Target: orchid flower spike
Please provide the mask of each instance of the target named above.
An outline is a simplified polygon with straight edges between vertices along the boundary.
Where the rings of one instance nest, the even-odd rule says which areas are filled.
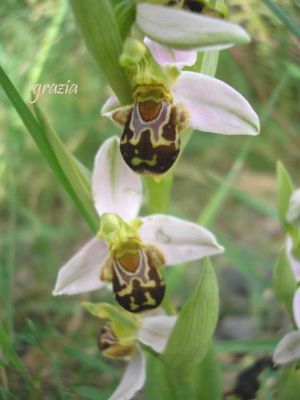
[[[136,315],[129,313],[109,304],[103,303],[94,304],[86,302],[82,304],[89,312],[95,316],[109,321],[104,327],[101,332],[98,341],[99,348],[103,355],[110,358],[127,360],[128,364],[121,381],[119,385],[108,400],[129,400],[142,388],[145,382],[146,374],[146,360],[140,344],[151,347],[155,352],[159,353],[163,352],[176,321],[176,316],[167,316],[160,313],[148,313],[139,318]]]
[[[101,219],[100,228],[97,236],[89,241],[60,269],[53,295],[68,295],[91,291],[106,286],[111,282],[115,297],[119,304],[130,312],[140,312],[158,307],[164,297],[165,285],[161,270],[164,265],[170,266],[199,259],[212,255],[222,253],[224,249],[219,245],[214,235],[206,229],[198,225],[172,216],[162,215],[153,215],[137,219],[142,200],[142,185],[141,178],[130,170],[124,162],[119,151],[119,141],[117,137],[112,137],[103,143],[96,156],[92,180],[93,195],[96,209]]]
[[[123,132],[120,143],[120,150],[124,160],[129,167],[138,174],[161,175],[167,172],[174,164],[179,154],[181,141],[180,134],[189,127],[202,132],[211,132],[229,135],[257,135],[259,131],[259,118],[246,99],[234,89],[225,83],[215,78],[199,73],[188,71],[179,71],[178,67],[193,62],[193,54],[174,54],[175,64],[169,62],[171,58],[146,39],[144,43],[130,37],[125,43],[124,49],[120,61],[131,77],[133,103],[122,107],[115,96],[110,97],[102,108],[102,115],[106,116],[123,128]]]
[[[300,361],[300,288],[298,288],[295,293],[293,301],[293,308],[294,320],[298,330],[289,333],[282,338],[278,344],[273,355],[273,360],[275,364],[281,365],[285,365],[290,364],[297,361]]]

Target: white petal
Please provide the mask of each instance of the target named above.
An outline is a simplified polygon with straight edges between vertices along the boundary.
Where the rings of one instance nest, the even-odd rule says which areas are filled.
[[[99,214],[108,213],[114,213],[126,220],[134,219],[137,215],[142,201],[142,185],[141,178],[132,171],[124,162],[119,149],[119,141],[117,137],[112,137],[104,142],[100,148],[96,156],[92,179],[92,184],[94,200],[96,209]]]
[[[293,331],[282,338],[277,346],[273,355],[273,360],[275,364],[289,364],[295,361],[300,360],[300,331]]]
[[[197,51],[185,51],[175,50],[165,46],[159,44],[146,37],[144,41],[146,45],[150,50],[154,59],[160,64],[165,65],[170,65],[168,64],[174,65],[181,70],[184,66],[192,66],[196,62],[197,56]]]
[[[142,319],[140,329],[138,333],[138,340],[147,345],[151,347],[157,352],[162,353],[166,345],[171,332],[175,324],[177,317],[169,316],[154,316],[152,317],[145,317]]]
[[[140,231],[141,236],[145,243],[150,243],[157,244],[164,254],[166,258],[167,265],[175,265],[184,262],[200,259],[206,256],[222,253],[224,250],[218,243],[214,235],[206,229],[198,225],[175,217],[164,215],[152,215],[148,217],[142,218],[143,224]]]
[[[215,50],[229,47],[235,44],[249,43],[250,39],[249,36],[244,29],[237,25],[217,18],[200,15],[199,14],[175,8],[148,4],[138,4],[137,11],[136,22],[138,26],[148,37],[157,42],[172,48],[181,49]]]
[[[288,258],[292,269],[294,274],[294,276],[297,282],[300,282],[300,260],[297,260],[293,254],[292,251],[293,244],[292,240],[288,235],[286,243],[286,249]]]
[[[255,135],[259,133],[259,118],[245,98],[229,85],[217,79],[203,74],[187,71],[183,71],[175,83],[173,89],[175,102],[182,103],[186,105],[191,115],[191,126],[200,131],[217,133],[231,135]]]
[[[291,223],[295,221],[300,215],[300,189],[296,189],[292,194],[290,198],[288,211],[287,212],[287,221]]]
[[[141,350],[137,349],[129,362],[122,379],[119,385],[115,391],[112,395],[108,400],[128,400],[132,398],[135,394],[138,391],[142,388],[145,382],[146,370],[145,362],[145,358]]]
[[[115,122],[112,118],[112,115],[115,110],[120,107],[120,105],[119,101],[115,95],[111,95],[104,104],[101,110],[101,115],[111,119],[114,123]]]
[[[295,293],[294,295],[293,302],[293,307],[294,319],[297,326],[300,331],[300,288],[298,288]]]
[[[102,265],[108,253],[106,245],[104,241],[94,238],[82,247],[59,271],[55,287],[52,295],[70,295],[95,290],[106,285],[101,281],[99,277]]]

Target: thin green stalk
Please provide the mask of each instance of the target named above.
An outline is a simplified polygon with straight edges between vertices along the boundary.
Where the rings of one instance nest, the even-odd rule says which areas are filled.
[[[42,75],[45,65],[57,36],[59,32],[67,14],[68,9],[66,0],[63,0],[58,11],[54,16],[49,26],[37,55],[36,60],[31,69],[25,86],[23,92],[25,96],[29,96],[34,84],[38,83],[40,78]]]
[[[275,3],[271,0],[263,0],[263,1],[266,5],[277,17],[286,27],[292,34],[299,38],[300,38],[300,29],[296,22],[293,21],[283,10],[279,5]]]
[[[208,205],[198,217],[198,222],[206,226],[211,226],[220,209],[220,205],[222,204],[229,193],[234,181],[236,180],[245,164],[247,159],[250,154],[253,147],[256,142],[255,138],[250,137],[247,140],[242,149],[239,153],[232,167],[222,183],[213,195],[211,199],[209,200]],[[287,71],[281,78],[279,82],[273,91],[262,113],[261,122],[262,128],[270,116],[283,91],[286,87],[289,80],[289,74]]]
[[[7,255],[6,269],[7,283],[5,286],[5,306],[6,324],[6,328],[10,335],[10,337],[13,337],[14,327],[13,304],[13,295],[14,281],[16,254],[16,230],[17,208],[17,204],[16,187],[14,173],[12,165],[9,163],[13,162],[14,158],[12,155],[10,150],[6,147],[7,157],[7,162],[8,190],[9,198],[8,196],[9,222],[9,239]]]
[[[4,400],[8,399],[7,392],[9,392],[9,387],[8,380],[5,367],[3,366],[1,367],[0,368],[0,377],[2,384],[3,388],[4,386],[5,392],[2,394],[4,395],[3,400]],[[3,358],[3,353],[1,349],[0,350],[0,362],[4,361]]]

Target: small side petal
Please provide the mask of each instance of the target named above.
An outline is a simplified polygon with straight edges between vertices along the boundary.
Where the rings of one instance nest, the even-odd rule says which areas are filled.
[[[250,42],[250,38],[246,31],[240,26],[230,22],[224,21],[218,18],[211,17],[175,8],[148,4],[138,4],[137,9],[136,23],[143,33],[151,39],[166,46],[177,49],[188,50],[195,49],[203,51],[227,48],[235,44],[241,44]]]
[[[195,260],[200,259],[206,256],[222,253],[224,250],[218,243],[214,235],[206,229],[198,225],[175,217],[164,215],[153,215],[141,219],[143,222],[140,232],[142,238],[145,243],[152,243],[158,245],[166,257],[166,265],[174,265]]]
[[[115,95],[111,95],[106,101],[103,106],[101,110],[101,115],[106,117],[110,119],[114,122],[116,122],[112,119],[112,115],[115,110],[120,107],[120,105],[119,101]]]
[[[300,361],[300,331],[294,331],[289,333],[281,339],[277,346],[273,355],[273,359],[274,363],[280,365],[289,364],[296,361]]]
[[[287,217],[286,217],[288,222],[292,223],[297,219],[299,218],[300,214],[300,189],[296,189],[292,194],[290,198],[288,211],[287,212]]]
[[[175,50],[169,47],[164,46],[157,43],[146,37],[143,41],[150,50],[152,55],[156,62],[163,65],[174,65],[181,70],[185,66],[192,66],[196,62],[197,58],[197,51],[185,51]]]
[[[138,391],[142,388],[145,382],[146,373],[145,358],[141,350],[137,349],[130,360],[122,379],[119,385],[115,391],[112,395],[108,400],[128,400],[132,398],[135,394]]]
[[[141,322],[140,329],[138,333],[138,340],[139,340],[146,345],[152,347],[156,352],[161,353],[163,352],[166,345],[171,332],[175,324],[177,317],[165,316],[157,316],[149,317],[145,316]]]
[[[113,137],[104,142],[97,153],[92,178],[92,183],[93,195],[96,209],[99,215],[106,213],[114,213],[126,220],[134,219],[137,215],[142,201],[142,185],[141,178],[133,172],[124,162],[119,149],[119,138]]]
[[[191,126],[195,129],[206,132],[211,132],[229,135],[258,135],[260,127],[258,116],[245,98],[237,91],[227,84],[215,78],[203,74],[187,71],[183,71],[175,83],[173,90],[176,102],[185,104],[191,115]]]
[[[297,326],[300,331],[300,288],[298,288],[295,293],[293,300],[293,307],[294,319]]]
[[[105,242],[95,238],[93,238],[82,247],[80,251],[73,256],[59,271],[55,287],[52,295],[71,295],[91,291],[105,286],[105,283],[100,281],[99,274],[100,276],[101,267],[108,254],[108,251]]]
[[[293,243],[291,238],[289,237],[287,237],[286,246],[287,256],[294,274],[294,276],[297,282],[300,282],[300,260],[297,260],[293,254],[292,251]]]

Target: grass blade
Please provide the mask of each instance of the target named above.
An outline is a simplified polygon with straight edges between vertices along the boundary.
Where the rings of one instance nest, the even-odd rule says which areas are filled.
[[[19,115],[25,126],[29,132],[43,155],[44,156],[58,179],[70,196],[94,232],[97,230],[98,220],[92,205],[88,203],[84,203],[78,192],[78,187],[74,187],[74,182],[71,183],[67,176],[61,163],[62,159],[60,153],[59,160],[53,149],[53,148],[49,142],[49,132],[45,133],[45,128],[41,124],[34,116],[19,94],[18,92],[2,68],[0,66],[0,84],[4,90],[7,96]],[[67,152],[62,143],[60,143],[61,152]],[[58,146],[58,139],[52,138],[56,141]],[[76,169],[75,162],[74,163],[73,168]],[[85,187],[82,192],[86,191]]]

